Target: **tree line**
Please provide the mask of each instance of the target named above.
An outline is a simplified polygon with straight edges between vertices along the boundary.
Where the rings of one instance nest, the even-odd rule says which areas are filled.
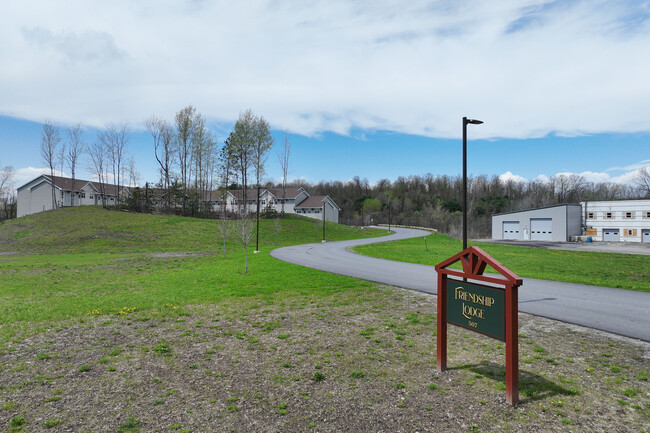
[[[462,234],[462,205],[463,187],[462,176],[427,175],[400,177],[393,182],[383,179],[372,185],[367,180],[356,177],[350,181],[323,181],[313,184],[299,184],[315,195],[328,195],[341,207],[340,222],[352,225],[376,223],[430,227],[459,238]],[[511,179],[504,180],[498,176],[481,175],[468,178],[468,225],[470,237],[486,237],[491,235],[491,216],[496,213],[508,212],[566,203],[577,203],[586,201],[650,198],[650,171],[645,167],[639,171],[631,184],[624,184],[609,182],[591,182],[582,176],[559,174],[546,181],[539,180],[519,181]]]
[[[97,178],[99,189],[99,195],[103,205],[107,206],[108,191],[106,187],[110,184],[116,185],[118,192],[124,184],[135,184],[139,178],[133,156],[128,154],[127,147],[131,132],[129,126],[125,123],[118,125],[109,124],[97,134],[95,142],[86,143],[83,136],[84,129],[81,123],[76,123],[65,130],[66,140],[61,135],[61,130],[50,121],[46,121],[43,126],[41,137],[41,159],[48,169],[51,178],[69,170],[72,182],[72,191],[76,190],[77,171],[81,163],[85,164],[86,168]],[[52,209],[56,209],[60,203],[57,199],[54,182],[51,186]],[[79,198],[71,194],[70,205],[74,206],[79,203]],[[114,205],[118,205],[117,200]]]

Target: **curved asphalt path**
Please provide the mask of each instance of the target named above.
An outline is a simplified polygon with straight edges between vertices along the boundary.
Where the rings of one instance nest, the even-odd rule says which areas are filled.
[[[603,287],[525,278],[519,290],[519,311],[609,332],[650,342],[650,293]],[[354,246],[426,236],[429,232],[414,229],[394,228],[395,234],[383,237],[366,239],[301,245],[276,249],[271,251],[271,256],[284,261],[333,273],[435,294],[437,278],[434,266],[406,263],[374,258],[352,253],[346,249]]]

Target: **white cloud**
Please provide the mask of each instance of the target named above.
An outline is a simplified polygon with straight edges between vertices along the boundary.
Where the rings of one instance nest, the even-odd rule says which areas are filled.
[[[190,102],[211,120],[232,121],[245,107],[265,116],[275,128],[310,135],[325,131],[348,134],[351,127],[378,129],[440,137],[456,137],[461,116],[479,117],[487,123],[472,130],[473,137],[539,137],[552,132],[564,136],[604,132],[650,131],[650,80],[650,56],[641,55],[650,43],[650,13],[644,2],[595,0],[564,2],[541,0],[505,0],[497,2],[442,0],[350,2],[345,0],[222,2],[180,2],[168,0],[92,2],[80,0],[25,0],[3,4],[0,16],[0,37],[4,44],[0,54],[0,114],[39,121],[80,122],[94,127],[125,120],[136,126],[152,112],[171,119],[176,111]]]
[[[579,173],[575,173],[568,171],[559,172],[554,175],[556,176],[568,176],[577,175],[583,177],[587,182],[600,183],[608,183],[608,182],[620,184],[632,185],[640,170],[645,167],[650,169],[650,164],[642,165],[633,164],[627,167],[627,171],[625,171],[619,175],[613,176],[607,172],[597,172],[587,171]],[[536,179],[543,182],[547,182],[551,179],[543,174],[539,174]],[[509,172],[499,176],[505,176],[509,174]],[[637,166],[639,168],[632,169]]]
[[[51,51],[55,54],[59,54],[65,59],[72,62],[76,61],[82,63],[86,62],[95,63],[105,63],[117,60],[122,60],[125,56],[125,52],[116,47],[112,36],[105,32],[87,31],[79,35],[74,32],[62,32],[54,33],[50,30],[42,27],[28,28],[23,27],[21,31],[26,41],[45,52]]]
[[[629,185],[634,185],[634,180],[638,175],[639,171],[644,168],[650,169],[650,160],[645,160],[622,167],[613,167],[608,169],[603,172],[585,171],[577,173],[565,169],[550,176],[571,176],[576,175],[584,178],[587,182],[600,183],[613,183]],[[510,180],[518,182],[525,182],[530,180],[507,170],[507,172],[499,175],[499,179],[503,182]],[[546,183],[550,181],[550,177],[544,174],[540,174],[532,180]],[[614,175],[610,172],[617,171],[622,173]]]
[[[613,171],[620,170],[624,171],[629,170],[638,170],[646,167],[650,167],[650,159],[646,159],[632,164],[627,166],[619,167],[613,167],[606,170],[607,171]]]
[[[503,182],[513,181],[516,182],[524,182],[527,180],[523,177],[518,175],[516,175],[509,171],[498,176],[502,183]]]
[[[47,168],[37,168],[29,166],[29,167],[22,168],[16,169],[13,178],[15,186],[18,187],[32,180],[42,174],[49,175],[51,169]],[[66,174],[58,170],[55,170],[55,176],[67,176]]]

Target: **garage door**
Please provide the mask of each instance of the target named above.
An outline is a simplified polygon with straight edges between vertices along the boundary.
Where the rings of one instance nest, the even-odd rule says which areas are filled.
[[[616,242],[620,241],[620,236],[619,229],[603,229],[603,241],[607,241]]]
[[[552,240],[552,219],[548,218],[541,218],[537,219],[531,219],[530,228],[531,226],[531,240],[543,240],[548,241]]]
[[[650,243],[650,229],[643,229],[642,232],[642,242],[646,243]]]
[[[503,234],[502,239],[520,240],[519,229],[519,221],[503,221]]]

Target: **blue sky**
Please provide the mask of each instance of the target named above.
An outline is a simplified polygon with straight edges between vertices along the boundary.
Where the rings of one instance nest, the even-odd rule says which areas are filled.
[[[176,111],[193,103],[222,143],[240,112],[248,108],[269,120],[278,144],[287,130],[293,147],[291,177],[309,181],[344,180],[357,176],[373,181],[427,173],[457,175],[461,172],[461,117],[466,116],[484,120],[486,124],[469,127],[469,173],[529,179],[547,178],[559,173],[579,173],[591,180],[628,182],[639,168],[650,165],[650,56],[643,55],[650,45],[650,5],[649,1],[565,0],[505,0],[486,2],[465,0],[352,2],[337,0],[292,3],[274,0],[240,3],[191,0],[90,2],[78,0],[47,1],[27,0],[0,5],[0,96],[0,166],[11,165],[17,170],[17,184],[27,180],[45,166],[40,157],[40,131],[46,119],[63,128],[80,121],[86,126],[85,141],[93,141],[97,130],[111,123],[128,122],[134,131],[129,145],[143,180],[156,180],[151,140],[143,130],[143,120],[154,113],[171,121]],[[280,171],[273,151],[266,170],[269,178],[280,178]]]

